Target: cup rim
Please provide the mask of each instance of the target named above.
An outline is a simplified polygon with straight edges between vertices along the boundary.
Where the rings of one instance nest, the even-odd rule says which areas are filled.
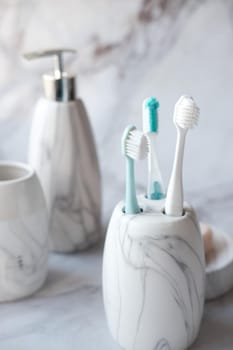
[[[5,160],[7,161],[0,161],[0,169],[1,171],[1,167],[8,167],[17,168],[25,170],[26,174],[22,176],[20,176],[14,179],[5,180],[1,180],[0,178],[0,186],[3,186],[9,184],[13,184],[23,182],[27,180],[32,177],[35,173],[34,169],[29,164],[21,162],[15,161],[9,161]]]

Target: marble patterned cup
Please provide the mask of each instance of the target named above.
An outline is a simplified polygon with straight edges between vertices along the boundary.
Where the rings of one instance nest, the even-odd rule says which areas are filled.
[[[105,309],[110,330],[114,338],[124,350],[184,350],[192,344],[198,334],[203,312],[205,289],[205,275],[204,248],[199,226],[192,208],[186,205],[184,217],[170,217],[163,214],[164,200],[158,201],[147,200],[142,195],[138,200],[143,213],[135,215],[125,215],[122,210],[124,205],[121,201],[114,210],[108,229],[104,251],[103,270],[103,292]]]
[[[15,162],[0,162],[0,302],[15,300],[30,295],[43,285],[47,275],[48,249],[48,224],[47,213],[44,196],[38,179],[34,171],[30,166]]]

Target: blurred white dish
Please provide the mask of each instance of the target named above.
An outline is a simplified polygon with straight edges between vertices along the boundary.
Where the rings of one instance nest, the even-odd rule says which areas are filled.
[[[233,286],[233,236],[229,235],[214,227],[210,227],[212,234],[211,241],[212,249],[209,249],[206,255],[206,300],[210,300],[221,296],[231,290]]]

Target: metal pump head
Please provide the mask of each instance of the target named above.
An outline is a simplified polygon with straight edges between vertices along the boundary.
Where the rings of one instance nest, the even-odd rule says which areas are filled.
[[[58,101],[64,102],[68,101],[75,100],[76,96],[75,91],[75,76],[70,76],[64,71],[63,58],[63,53],[68,53],[75,54],[77,50],[71,49],[50,49],[52,50],[47,50],[32,52],[27,53],[23,55],[27,60],[31,60],[39,58],[54,56],[54,74],[47,74],[43,75],[44,87],[45,91],[45,95],[48,99]]]

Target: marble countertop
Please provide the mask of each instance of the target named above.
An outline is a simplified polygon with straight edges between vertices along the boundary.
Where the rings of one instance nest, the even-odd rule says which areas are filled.
[[[50,257],[50,265],[48,279],[43,288],[32,297],[18,302],[1,305],[0,318],[0,350],[19,350],[32,349],[49,350],[54,349],[58,350],[71,349],[93,350],[98,349],[108,350],[119,349],[112,339],[107,328],[102,299],[101,280],[101,274],[103,243],[87,252],[75,255],[54,255]],[[203,320],[199,337],[191,349],[196,350],[207,350],[232,349],[233,337],[232,329],[233,311],[233,291],[224,297],[206,304]]]

